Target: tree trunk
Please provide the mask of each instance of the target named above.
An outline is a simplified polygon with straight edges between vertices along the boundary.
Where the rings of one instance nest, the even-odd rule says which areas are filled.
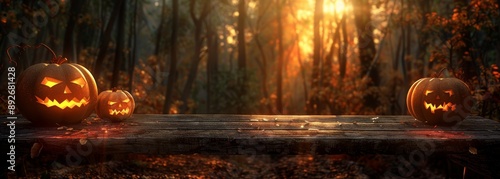
[[[304,65],[303,65],[301,52],[299,44],[300,40],[297,30],[296,26],[295,28],[295,31],[296,45],[298,49],[297,52],[297,58],[299,65],[300,70],[302,79],[302,82],[304,94],[304,98],[306,101],[307,104],[308,92],[305,71]]]
[[[347,52],[348,42],[348,38],[347,33],[348,35],[346,23],[347,15],[345,11],[343,13],[343,18],[342,18],[340,23],[342,34],[342,42],[341,49],[339,52],[339,77],[340,75],[339,83],[342,84],[344,84],[342,82],[345,76],[346,71],[347,59]]]
[[[131,51],[129,58],[130,58],[129,62],[128,77],[129,75],[128,89],[130,93],[133,93],[133,86],[134,76],[135,64],[137,56],[137,22],[138,0],[135,0],[134,5],[133,19],[131,27],[130,37],[129,46],[130,47],[132,48]]]
[[[320,71],[319,67],[321,59],[320,60],[321,46],[320,25],[322,19],[323,13],[323,0],[316,0],[315,5],[315,10],[313,24],[313,59],[312,82],[311,88],[316,88],[320,85],[319,78],[319,71]]]
[[[264,48],[260,40],[260,35],[262,24],[262,18],[267,14],[268,10],[271,5],[272,1],[263,0],[259,0],[258,3],[258,8],[257,10],[258,14],[255,26],[256,26],[252,33],[254,34],[253,40],[254,40],[260,55],[260,59],[258,58],[254,58],[260,70],[261,74],[261,89],[263,97],[265,101],[263,105],[263,108],[261,113],[266,114],[270,114],[272,111],[272,107],[271,103],[269,99],[269,91],[267,85],[268,81],[267,64],[267,57],[265,53]]]
[[[245,29],[246,13],[245,0],[239,0],[238,5],[238,13],[239,11],[238,20],[237,30],[238,32],[237,36],[238,42],[238,75],[239,97],[239,101],[237,107],[237,111],[239,114],[247,112],[244,109],[245,104],[244,97],[246,96],[247,86],[246,63],[246,50],[245,45],[246,47],[245,38]]]
[[[404,42],[404,52],[402,58],[402,62],[407,65],[405,67],[408,72],[410,72],[412,71],[412,67],[414,63],[415,60],[408,60],[407,58],[411,57],[411,47],[412,41],[411,43],[412,29],[411,24],[408,22],[404,22],[403,28],[405,29],[404,37],[402,38],[405,38]],[[407,7],[406,6],[407,11],[412,12],[411,7],[412,9],[412,5],[411,1],[408,1],[406,5]],[[412,76],[411,72],[408,77],[409,80],[413,79]],[[409,86],[409,82],[405,82],[404,86]],[[408,63],[405,62],[408,61]]]
[[[177,75],[177,47],[178,49],[177,41],[177,37],[179,22],[178,24],[179,16],[179,5],[178,0],[173,0],[172,3],[173,14],[172,21],[172,29],[170,41],[170,67],[168,75],[167,88],[165,94],[165,100],[163,108],[163,113],[166,114],[170,113],[170,110],[173,99],[172,97]]]
[[[79,0],[75,1],[71,1],[71,3],[68,18],[64,40],[63,51],[63,57],[67,57],[69,62],[76,62],[77,58],[76,57],[77,54],[73,53],[74,43],[73,44],[74,38],[74,34],[76,23],[77,22],[81,7],[84,1],[80,1]]]
[[[167,7],[166,0],[163,0],[162,11],[161,15],[160,20],[159,26],[157,30],[157,34],[155,46],[154,55],[156,55],[157,58],[159,58],[159,49],[161,48],[162,36],[163,28],[166,15],[167,9]]]
[[[322,108],[320,102],[320,97],[318,96],[320,80],[320,66],[321,58],[320,60],[321,46],[320,23],[323,17],[323,0],[315,0],[315,7],[313,23],[313,62],[311,82],[311,93],[308,99],[306,109],[306,114],[319,114],[320,109]]]
[[[180,109],[180,113],[184,113],[188,112],[188,99],[191,93],[192,87],[197,74],[199,63],[201,59],[200,56],[203,40],[201,37],[202,30],[203,20],[207,16],[210,11],[209,5],[210,1],[203,1],[202,11],[199,17],[196,17],[195,12],[195,0],[190,0],[190,14],[195,26],[194,41],[195,44],[194,51],[189,70],[188,78],[186,82],[181,96],[183,103]]]
[[[263,95],[266,100],[267,101],[265,105],[267,109],[267,111],[271,113],[272,111],[272,107],[270,102],[269,101],[269,94],[267,86],[267,80],[268,76],[267,71],[267,58],[264,51],[263,47],[259,39],[259,37],[257,33],[254,38],[257,46],[261,55],[262,61],[262,65],[260,66],[262,78],[262,91]]]
[[[219,49],[219,45],[218,34],[213,27],[208,27],[208,24],[206,24],[207,34],[207,40],[208,56],[206,68],[207,76],[207,112],[209,113],[213,113],[214,111],[218,111],[218,109],[213,107],[212,104],[217,104],[218,102],[217,98],[212,98],[213,94],[217,92],[212,88],[214,88],[213,84],[217,84],[218,68]]]
[[[321,88],[325,91],[324,95],[320,101],[325,105],[328,106],[330,113],[328,114],[332,114],[337,111],[335,105],[333,101],[334,96],[333,95],[333,87],[334,89],[332,82],[331,82],[333,78],[333,59],[335,48],[335,44],[338,44],[337,52],[340,54],[340,30],[341,26],[339,22],[337,22],[337,26],[333,35],[333,39],[328,52],[326,56],[325,57],[325,62],[322,68],[322,72],[324,73],[324,78],[322,82]],[[342,17],[341,22],[343,18]]]
[[[116,87],[118,87],[121,65],[122,65],[122,61],[124,61],[124,46],[125,28],[125,24],[126,12],[125,14],[126,8],[126,3],[121,3],[120,8],[120,14],[118,19],[117,30],[117,39],[115,52],[115,56],[113,68],[112,79],[110,85],[111,88]]]
[[[353,8],[355,20],[355,25],[357,29],[358,38],[358,42],[359,56],[361,67],[361,78],[363,78],[366,73],[370,79],[368,83],[368,87],[377,87],[380,81],[378,69],[378,63],[372,63],[376,52],[373,36],[373,28],[371,24],[371,5],[368,0],[357,0],[353,2]],[[365,94],[364,98],[364,102],[365,106],[369,108],[374,109],[378,106],[378,100],[376,94]]]
[[[116,1],[116,3],[112,12],[108,23],[104,32],[105,33],[101,35],[101,41],[100,43],[98,55],[96,61],[93,72],[93,75],[96,80],[99,80],[100,74],[103,67],[103,63],[109,46],[109,42],[111,39],[111,34],[116,20],[120,11],[121,5],[124,1]]]
[[[299,43],[300,42],[300,38],[297,28],[298,19],[294,13],[291,13],[291,14],[296,21],[297,22],[293,23],[295,39],[295,44],[297,48],[297,59],[299,64],[300,72],[301,73],[303,89],[305,102],[304,104],[307,104],[308,98],[308,92],[307,83],[306,74],[304,66],[302,59],[301,51]],[[295,12],[292,5],[288,7],[293,11],[291,12]]]
[[[279,114],[283,114],[282,93],[283,69],[283,24],[281,15],[282,11],[282,0],[278,0],[277,6],[278,6],[277,10],[278,36],[278,53],[277,74],[277,80],[276,78],[277,84],[277,90],[276,95],[277,93],[276,105],[277,111]]]
[[[341,26],[339,22],[337,22],[337,26],[333,35],[333,39],[328,52],[326,56],[325,57],[325,64],[323,65],[324,77],[325,77],[322,86],[326,88],[333,87],[331,81],[333,77],[333,60],[335,48],[335,44],[338,44],[338,54],[340,54],[340,32]],[[341,21],[344,19],[342,17]]]
[[[417,60],[421,60],[423,63],[421,64],[425,64],[425,62],[429,60],[427,58],[426,60],[427,48],[429,45],[429,36],[430,36],[428,32],[424,30],[426,25],[427,25],[427,18],[422,18],[421,21],[419,32],[417,35],[418,40],[417,59]],[[421,13],[421,17],[425,17],[426,14],[430,13],[430,1],[418,1],[417,3],[419,7]],[[425,71],[426,73],[425,66],[423,66],[421,71],[420,72],[419,76],[422,77],[426,76]]]

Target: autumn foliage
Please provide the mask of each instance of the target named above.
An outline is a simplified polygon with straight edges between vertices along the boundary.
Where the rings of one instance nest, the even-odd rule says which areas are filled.
[[[367,1],[319,0],[235,0],[203,1],[199,0],[179,1],[131,1],[127,3],[91,0],[87,1],[8,1],[0,1],[1,50],[13,45],[45,43],[74,63],[84,66],[93,73],[99,89],[107,89],[117,86],[130,92],[136,100],[135,113],[233,113],[256,114],[408,114],[405,101],[406,93],[413,82],[424,77],[430,77],[442,68],[448,68],[444,75],[458,78],[468,83],[475,100],[473,113],[499,120],[500,98],[499,74],[500,44],[499,6],[497,1],[489,0],[458,1],[454,0],[436,1],[375,0]],[[16,69],[19,73],[28,67],[49,58],[49,53],[38,50],[30,51],[14,48],[11,52],[18,65]],[[6,74],[6,67],[13,64],[3,59],[2,75]],[[2,99],[6,99],[7,90],[1,90]],[[5,79],[1,78],[1,88],[6,89]],[[2,50],[0,56],[6,60],[6,51]]]

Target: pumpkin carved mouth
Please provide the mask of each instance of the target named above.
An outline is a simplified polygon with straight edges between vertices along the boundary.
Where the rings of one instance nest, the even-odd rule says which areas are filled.
[[[112,115],[124,115],[129,114],[130,109],[127,107],[127,108],[120,110],[113,109],[109,109],[109,114]]]
[[[75,107],[75,106],[79,107],[87,105],[90,102],[89,97],[85,97],[81,99],[74,98],[70,100],[66,99],[64,101],[60,102],[59,102],[55,99],[51,100],[47,97],[43,100],[40,98],[36,96],[37,102],[44,105],[48,107],[52,107],[55,106],[61,109],[69,108],[71,109]]]
[[[443,102],[443,104],[436,104],[428,103],[424,101],[424,105],[426,109],[430,109],[431,113],[435,114],[435,110],[441,109],[443,111],[449,111],[447,110],[455,111],[457,105],[450,102],[446,103],[447,102]]]

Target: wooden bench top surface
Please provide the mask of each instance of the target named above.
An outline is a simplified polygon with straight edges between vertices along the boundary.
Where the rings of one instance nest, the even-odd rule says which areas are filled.
[[[213,114],[191,115],[135,114],[132,118],[120,123],[114,123],[91,116],[80,124],[68,126],[50,127],[36,127],[19,115],[16,121],[15,137],[17,149],[29,151],[34,142],[41,142],[44,146],[44,151],[57,152],[67,152],[69,148],[79,149],[78,147],[92,150],[98,153],[136,153],[159,154],[189,154],[194,153],[221,154],[325,154],[346,153],[350,154],[383,153],[391,154],[408,153],[417,150],[437,152],[483,154],[496,153],[500,148],[500,123],[492,120],[474,116],[470,116],[461,123],[452,127],[430,126],[416,120],[410,116],[343,116],[277,115],[233,115]],[[7,138],[9,134],[6,116],[2,116],[4,122],[1,132],[2,138]]]

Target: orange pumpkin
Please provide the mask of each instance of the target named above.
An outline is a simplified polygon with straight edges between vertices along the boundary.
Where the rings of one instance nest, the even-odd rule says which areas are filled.
[[[131,117],[135,107],[135,103],[134,99],[130,93],[124,90],[120,90],[113,88],[112,90],[108,90],[104,91],[99,94],[97,104],[95,109],[96,113],[99,117],[104,119],[108,119],[114,122],[119,122]]]
[[[416,81],[410,88],[407,95],[407,107],[410,114],[417,119],[431,125],[453,125],[465,119],[470,114],[471,102],[470,104],[471,95],[468,86],[462,81],[456,78],[423,78]]]
[[[43,44],[53,53],[54,57],[50,64],[45,63],[41,63],[30,66],[19,75],[16,84],[16,100],[18,109],[26,119],[37,125],[61,125],[78,123],[91,114],[97,99],[97,88],[96,83],[91,73],[83,66],[73,63],[66,63],[67,59],[61,57],[57,58],[51,49]]]

